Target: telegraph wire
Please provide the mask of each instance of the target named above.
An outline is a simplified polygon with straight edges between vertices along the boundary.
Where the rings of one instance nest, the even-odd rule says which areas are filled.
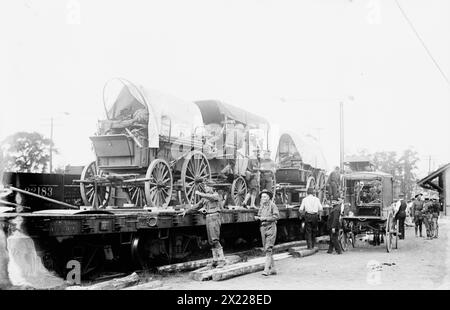
[[[427,47],[425,43],[422,39],[417,31],[411,21],[406,14],[406,12],[401,8],[400,3],[396,0],[395,1],[399,9],[406,20],[412,29],[418,39],[419,40],[429,56],[441,74],[444,78],[448,85],[450,85],[450,81],[449,80],[437,62],[432,55],[430,51]]]

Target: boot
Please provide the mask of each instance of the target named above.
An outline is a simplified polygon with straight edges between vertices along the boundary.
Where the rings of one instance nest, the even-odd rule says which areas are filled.
[[[211,248],[211,250],[213,255],[213,259],[212,263],[210,263],[206,266],[210,268],[215,268],[218,264],[218,256],[217,249],[215,248]]]
[[[226,264],[226,260],[223,252],[223,248],[222,247],[217,249],[216,248],[218,262],[217,267],[220,268],[225,266]]]
[[[270,271],[270,275],[276,275],[277,273],[275,269],[273,256],[271,254],[271,262]]]
[[[416,225],[415,230],[415,236],[417,239],[418,235],[418,228]]]
[[[270,253],[268,253],[266,254],[265,267],[263,273],[262,273],[264,276],[268,276],[270,273],[270,269],[272,262],[272,257]]]

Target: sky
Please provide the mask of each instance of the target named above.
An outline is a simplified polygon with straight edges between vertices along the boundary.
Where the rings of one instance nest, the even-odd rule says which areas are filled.
[[[166,0],[162,1],[6,0],[0,3],[0,140],[17,131],[38,131],[50,137],[50,118],[54,119],[54,141],[60,153],[54,159],[54,167],[65,165],[84,165],[95,159],[89,138],[95,133],[98,119],[105,119],[102,97],[104,83],[114,77],[123,77],[149,88],[187,100],[218,99],[260,115],[270,121],[275,135],[285,129],[316,136],[322,146],[330,168],[339,164],[339,104],[343,101],[345,154],[350,155],[367,148],[368,152],[416,150],[420,157],[418,178],[450,161],[450,89],[393,0]],[[400,4],[444,73],[450,78],[450,0],[399,0]]]

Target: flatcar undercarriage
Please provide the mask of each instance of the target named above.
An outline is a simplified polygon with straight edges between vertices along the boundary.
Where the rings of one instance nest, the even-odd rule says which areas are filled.
[[[71,269],[70,262],[79,262],[82,280],[95,278],[100,272],[107,270],[116,271],[149,270],[159,265],[209,257],[209,245],[207,240],[204,215],[199,213],[181,216],[175,211],[166,211],[154,212],[142,210],[91,211],[63,210],[40,211],[31,213],[0,213],[0,227],[6,236],[12,236],[14,231],[19,231],[33,241],[36,252],[47,270],[56,272],[60,277],[65,278]],[[252,249],[261,245],[258,221],[253,220],[258,210],[243,209],[223,210],[222,215],[221,242],[226,252]],[[278,225],[277,243],[304,239],[301,220],[298,215],[298,206],[279,206],[280,218]],[[320,222],[320,235],[325,233],[325,222]],[[19,217],[21,225],[16,224]]]

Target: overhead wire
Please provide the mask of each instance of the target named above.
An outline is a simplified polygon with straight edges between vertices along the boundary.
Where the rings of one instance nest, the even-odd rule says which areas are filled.
[[[399,9],[411,28],[418,39],[419,40],[429,56],[449,86],[450,82],[446,75],[437,62],[426,45],[424,41],[420,36],[418,32],[414,26],[412,22],[408,17],[406,13],[401,6],[398,0],[395,0],[396,3]]]

